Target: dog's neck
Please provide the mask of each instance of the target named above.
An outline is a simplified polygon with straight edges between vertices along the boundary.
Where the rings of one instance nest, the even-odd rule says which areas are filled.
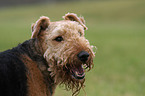
[[[39,69],[43,75],[44,81],[45,79],[44,83],[45,82],[47,87],[51,94],[55,93],[53,92],[56,87],[56,84],[54,84],[54,80],[53,79],[50,75],[50,72],[48,71],[49,65],[45,59],[44,60],[42,49],[41,51],[41,47],[38,47],[42,45],[39,45],[39,41],[36,39],[31,39],[29,40],[28,40],[23,43],[18,45],[17,47],[12,49],[13,50],[17,49],[16,50],[16,53],[19,54],[19,53],[22,54],[26,55],[28,57],[33,61],[37,63],[36,64]]]

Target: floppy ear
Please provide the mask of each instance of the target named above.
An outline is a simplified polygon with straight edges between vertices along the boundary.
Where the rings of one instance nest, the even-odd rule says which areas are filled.
[[[82,25],[84,28],[85,29],[87,30],[88,29],[85,24],[85,21],[83,17],[78,17],[76,14],[72,13],[68,13],[64,16],[62,17],[66,20],[68,20],[75,21]]]
[[[41,32],[45,30],[47,27],[48,29],[48,27],[50,23],[50,21],[48,17],[42,16],[43,17],[39,17],[41,18],[35,22],[37,23],[33,24],[32,24],[31,28],[32,34],[31,38],[37,38],[40,33]]]

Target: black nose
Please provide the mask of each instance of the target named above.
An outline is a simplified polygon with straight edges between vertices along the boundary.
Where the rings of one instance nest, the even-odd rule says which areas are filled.
[[[83,62],[86,62],[88,60],[89,54],[89,53],[85,51],[82,51],[77,55],[79,59],[80,60]]]

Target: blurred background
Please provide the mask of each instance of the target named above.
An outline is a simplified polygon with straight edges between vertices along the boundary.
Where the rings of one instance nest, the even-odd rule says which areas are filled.
[[[78,14],[78,16],[84,16],[88,29],[85,33],[86,38],[90,41],[91,44],[97,46],[98,49],[94,61],[95,66],[91,71],[87,73],[86,77],[85,90],[88,96],[145,96],[145,1],[143,0],[0,0],[0,51],[6,50],[16,46],[20,43],[24,42],[26,40],[30,39],[31,35],[31,24],[37,20],[40,16],[44,15],[49,17],[51,21],[62,20],[62,16],[68,12],[72,12]],[[55,94],[55,96],[71,96],[71,91],[69,92],[65,91],[63,87],[57,87]],[[79,96],[86,96],[82,89]]]

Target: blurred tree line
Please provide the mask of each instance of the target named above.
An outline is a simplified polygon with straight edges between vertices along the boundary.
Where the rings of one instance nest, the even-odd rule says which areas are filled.
[[[17,5],[32,4],[41,3],[53,3],[56,2],[54,3],[60,2],[64,2],[77,1],[120,1],[118,0],[0,0],[0,7],[14,6]]]
[[[53,2],[51,3],[56,2],[60,2],[73,1],[83,1],[81,0],[0,0],[0,7],[7,6],[20,5],[25,4],[29,4],[42,3],[51,2],[49,3]]]

